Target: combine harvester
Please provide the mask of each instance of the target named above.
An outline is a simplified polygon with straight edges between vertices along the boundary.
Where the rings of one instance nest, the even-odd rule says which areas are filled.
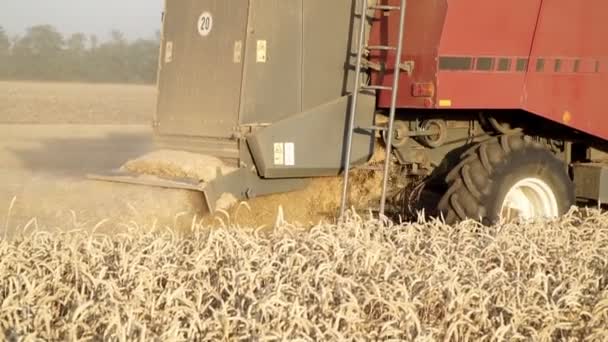
[[[212,160],[208,177],[180,179],[142,177],[129,173],[95,176],[99,179],[202,191],[212,213],[227,196],[237,200],[300,189],[313,177],[344,176],[341,215],[348,207],[349,170],[368,167],[377,145],[387,150],[384,166],[376,170],[384,175],[379,215],[398,204],[405,214],[425,207],[428,214],[441,215],[451,224],[469,218],[491,223],[502,217],[528,219],[561,216],[578,200],[608,202],[608,118],[606,111],[608,96],[608,2],[604,0],[409,0],[166,0],[160,60],[158,108],[153,125],[160,149],[196,153]]]

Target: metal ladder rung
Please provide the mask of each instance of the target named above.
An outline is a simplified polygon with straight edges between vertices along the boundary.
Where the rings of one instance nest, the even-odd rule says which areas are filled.
[[[370,85],[365,85],[367,86],[361,86],[360,88],[364,90],[380,90],[391,91],[393,88],[389,86]]]
[[[388,129],[388,127],[378,126],[366,126],[368,127],[363,126],[359,126],[355,129],[362,130],[380,131],[387,131]]]
[[[379,46],[367,46],[366,49],[369,50],[376,50],[391,51],[395,51],[397,48],[393,46],[377,45]]]
[[[369,9],[375,10],[392,11],[396,10],[400,10],[401,8],[400,6],[382,5],[372,5],[374,6],[369,6]]]

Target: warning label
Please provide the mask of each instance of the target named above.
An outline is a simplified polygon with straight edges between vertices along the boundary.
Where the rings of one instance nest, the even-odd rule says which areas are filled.
[[[275,143],[274,146],[274,164],[278,166],[281,166],[285,164],[284,153],[284,144],[282,143]]]
[[[295,143],[274,143],[274,166],[295,166],[296,162],[295,157]]]
[[[295,164],[295,144],[293,143],[285,143],[285,165],[288,166],[294,166]]]

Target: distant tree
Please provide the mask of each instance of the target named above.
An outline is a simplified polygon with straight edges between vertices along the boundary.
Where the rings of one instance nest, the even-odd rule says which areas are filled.
[[[0,56],[8,56],[10,52],[11,43],[8,34],[7,34],[2,26],[0,26]]]
[[[90,50],[93,51],[97,49],[99,42],[97,35],[92,34],[94,35],[90,35],[89,39],[90,45]]]
[[[55,56],[59,54],[63,47],[63,36],[53,27],[49,25],[42,25],[40,26],[35,26],[28,29],[26,35],[18,41],[15,47],[15,52],[19,55],[34,55]]]
[[[79,33],[72,34],[67,40],[66,43],[67,50],[72,54],[81,56],[86,52],[87,46],[86,47],[87,42],[87,38],[85,34]]]
[[[121,33],[123,32],[117,30],[113,30],[110,34],[111,38],[111,43],[117,45],[121,45],[123,46],[127,44],[127,42],[124,33]]]
[[[16,73],[23,78],[30,79],[41,79],[45,80],[54,79],[60,79],[63,72],[62,55],[64,42],[63,37],[55,28],[49,25],[42,25],[29,28],[24,36],[16,42],[13,48],[13,54]]]
[[[10,50],[11,44],[10,39],[4,29],[0,25],[0,77],[6,78],[10,76],[10,71],[9,67],[10,61]]]
[[[48,25],[30,27],[22,37],[17,36],[11,39],[7,35],[5,31],[0,27],[0,78],[39,80],[68,81],[154,83],[156,79],[158,59],[158,51],[160,36],[157,31],[155,39],[140,39],[133,42],[128,41],[123,33],[119,31],[111,31],[109,41],[101,42],[94,34],[88,37],[81,33],[75,33],[66,38],[53,27]]]
[[[93,75],[91,77],[102,82],[129,82],[130,76],[133,71],[129,69],[129,45],[123,33],[119,31],[115,30],[110,33],[110,40],[99,45],[94,53],[93,63],[97,67],[92,71]]]
[[[87,79],[89,74],[88,70],[87,61],[88,54],[87,47],[87,36],[81,33],[74,33],[66,40],[64,52],[65,56],[63,60],[64,68],[64,78],[67,80],[80,80]]]
[[[129,81],[139,83],[154,83],[156,80],[156,72],[158,65],[158,53],[159,41],[140,39],[130,44],[128,51],[128,66],[130,70],[132,70]]]

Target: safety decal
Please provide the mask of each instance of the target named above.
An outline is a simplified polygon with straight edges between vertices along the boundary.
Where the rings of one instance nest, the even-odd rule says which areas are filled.
[[[242,40],[241,42],[240,40],[235,42],[234,47],[233,58],[233,62],[236,64],[240,64],[242,60]]]
[[[284,151],[284,144],[282,143],[275,143],[274,146],[274,165],[278,166],[282,166],[285,164]]]
[[[165,49],[165,58],[164,60],[166,64],[171,63],[173,60],[173,43],[172,41],[168,41],[166,44]]]
[[[295,166],[296,162],[295,155],[295,144],[290,142],[285,143],[274,143],[274,166]]]
[[[257,45],[256,62],[259,63],[266,63],[267,59],[267,41],[265,40],[259,40],[257,41]]]
[[[295,144],[293,143],[285,143],[285,165],[288,166],[295,166]]]

